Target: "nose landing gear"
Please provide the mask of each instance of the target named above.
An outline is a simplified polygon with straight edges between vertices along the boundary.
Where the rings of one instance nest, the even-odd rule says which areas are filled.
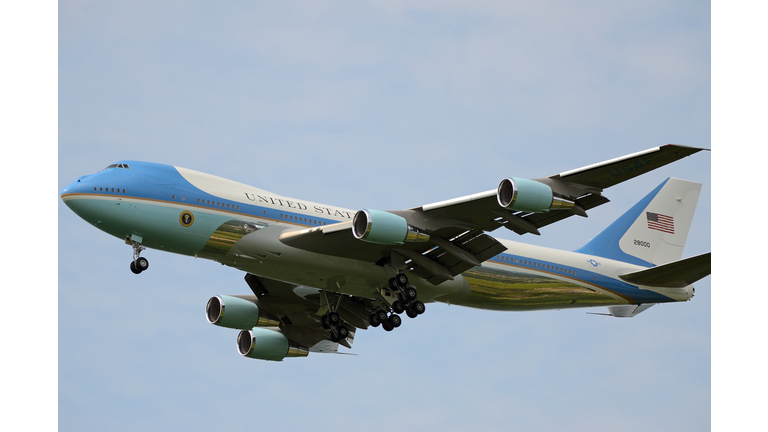
[[[141,251],[147,249],[139,243],[134,241],[129,242],[133,248],[133,259],[130,264],[130,270],[135,274],[139,274],[144,271],[148,269],[149,265],[149,261],[145,258],[140,256]]]
[[[140,257],[130,263],[130,267],[131,271],[135,274],[139,274],[145,270],[149,268],[149,263],[147,259],[143,257]]]

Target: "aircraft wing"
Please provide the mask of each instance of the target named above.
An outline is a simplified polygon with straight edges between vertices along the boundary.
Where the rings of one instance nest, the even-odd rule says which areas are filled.
[[[549,186],[555,196],[574,202],[574,206],[566,210],[553,210],[542,212],[509,209],[501,207],[497,199],[497,189],[427,205],[413,209],[435,216],[449,218],[489,231],[503,226],[521,235],[527,233],[539,235],[539,228],[574,215],[585,216],[588,210],[610,201],[602,195],[604,189],[633,178],[705,149],[669,144],[618,158],[534,180]]]
[[[372,210],[360,210],[353,221],[299,230],[284,231],[279,241],[291,246],[318,253],[373,262],[399,269],[407,269],[436,285],[457,275],[506,250],[496,239],[485,233],[504,227],[520,235],[528,233],[539,235],[539,228],[575,215],[586,217],[587,211],[610,201],[601,194],[605,189],[705,149],[670,144],[542,178],[532,179],[506,178],[496,189],[405,210],[384,212]]]

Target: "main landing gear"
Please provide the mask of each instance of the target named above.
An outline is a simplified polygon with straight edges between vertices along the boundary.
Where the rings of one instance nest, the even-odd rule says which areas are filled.
[[[345,338],[349,335],[349,329],[340,318],[337,312],[330,312],[321,317],[321,325],[330,331],[330,341],[337,342]]]
[[[349,329],[337,312],[337,310],[342,298],[339,294],[335,300],[329,298],[327,291],[323,291],[323,295],[325,296],[325,302],[329,311],[321,317],[321,326],[329,331],[329,337],[332,342],[337,342],[349,336]]]
[[[381,325],[384,330],[389,331],[400,326],[403,320],[398,316],[404,312],[412,319],[425,312],[425,307],[424,303],[418,300],[416,288],[408,284],[408,277],[404,274],[400,273],[388,281],[388,288],[392,294],[396,294],[396,300],[390,304],[383,296],[379,295],[382,304],[386,306],[374,311],[369,317],[369,324],[374,327]],[[392,310],[389,314],[386,309]]]
[[[147,249],[137,242],[131,242],[133,249],[133,260],[130,264],[130,270],[135,274],[139,274],[144,271],[148,269],[149,263],[147,259],[140,256],[141,251]]]

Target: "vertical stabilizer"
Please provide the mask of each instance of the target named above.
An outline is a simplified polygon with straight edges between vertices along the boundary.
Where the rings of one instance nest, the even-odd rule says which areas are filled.
[[[698,200],[701,184],[673,178],[669,178],[583,247],[578,252],[647,266],[664,264],[681,259],[683,251]]]

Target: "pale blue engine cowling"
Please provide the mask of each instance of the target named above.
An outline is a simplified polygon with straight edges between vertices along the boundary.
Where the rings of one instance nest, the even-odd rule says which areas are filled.
[[[377,210],[364,209],[357,212],[354,217],[352,228],[353,234],[357,239],[371,243],[390,245],[401,245],[407,242],[425,242],[429,240],[429,235],[420,232],[415,228],[409,225],[403,217],[383,211]]]
[[[534,180],[511,177],[503,180],[498,187],[497,192],[497,200],[500,206],[512,210],[531,212],[547,212],[554,209],[565,209],[574,207],[574,202],[559,198],[554,196],[551,188],[547,185]]]
[[[218,326],[235,329],[249,329],[255,327],[259,324],[260,315],[258,306],[253,302],[233,296],[215,296],[208,300],[206,308],[206,317],[209,322]]]
[[[250,330],[244,330],[239,333],[237,340],[237,345],[239,353],[246,357],[263,360],[280,361],[287,357],[305,357],[309,354],[307,350],[300,348],[291,347],[287,338],[277,329],[254,328]]]

